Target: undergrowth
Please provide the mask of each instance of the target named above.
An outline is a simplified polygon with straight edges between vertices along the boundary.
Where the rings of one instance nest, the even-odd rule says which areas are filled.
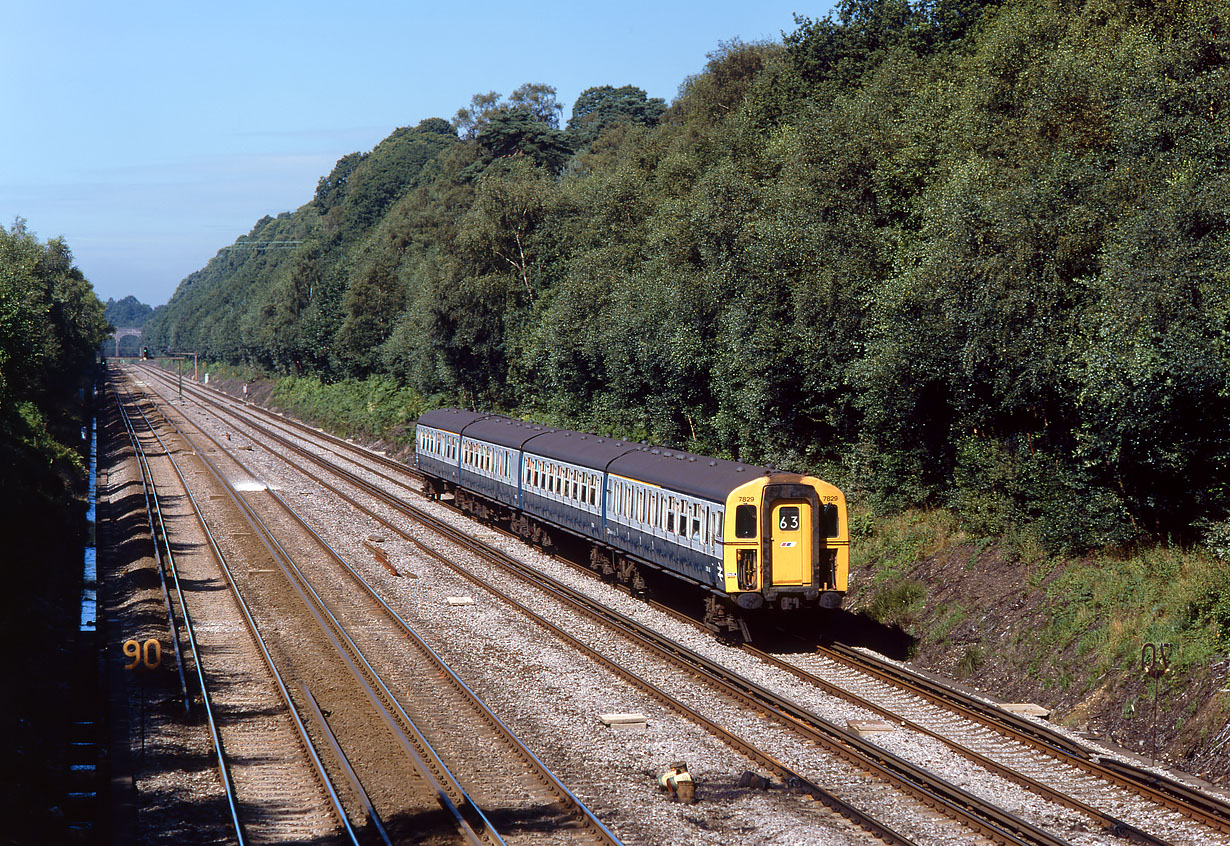
[[[199,367],[202,380],[207,374],[210,382],[238,381],[247,384],[265,382],[272,386],[270,404],[278,409],[340,437],[382,440],[395,447],[407,444],[413,437],[415,421],[429,406],[417,392],[383,376],[327,382],[314,377],[300,376],[271,377],[250,368],[210,362]]]
[[[284,376],[275,381],[272,402],[289,413],[327,429],[343,437],[367,437],[380,439],[395,445],[404,445],[412,439],[416,420],[427,406],[417,392],[384,376],[373,376],[363,380],[347,380],[326,384],[313,377]]]

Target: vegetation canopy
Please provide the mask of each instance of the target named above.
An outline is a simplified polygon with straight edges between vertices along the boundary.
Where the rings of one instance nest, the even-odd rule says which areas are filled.
[[[1219,0],[1109,3],[1097,0],[843,0],[830,19],[798,18],[778,43],[721,43],[670,106],[633,86],[596,85],[579,96],[567,125],[549,84],[478,94],[448,122],[436,117],[396,131],[372,151],[343,157],[302,209],[266,220],[187,279],[150,322],[151,343],[279,373],[326,380],[387,378],[428,400],[497,409],[825,475],[882,512],[914,505],[947,505],[976,534],[1015,531],[1053,552],[1230,534],[1230,360],[1226,348],[1230,307],[1230,7]],[[274,241],[301,242],[290,251],[244,247]]]

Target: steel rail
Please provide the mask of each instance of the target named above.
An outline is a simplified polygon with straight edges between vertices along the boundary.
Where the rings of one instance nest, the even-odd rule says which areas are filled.
[[[217,722],[214,714],[208,686],[204,677],[194,630],[181,594],[181,608],[185,617],[185,628],[193,656],[199,685],[201,689],[203,706],[221,780],[237,842],[242,846],[245,842],[242,827],[239,818],[235,787],[230,775],[226,757]],[[119,397],[113,389],[113,394],[135,448],[144,460],[144,450],[135,437],[135,431]],[[176,574],[176,583],[178,588],[178,578]]]
[[[1149,799],[1224,833],[1230,833],[1230,805],[1157,773],[1124,763],[1108,756],[1097,756],[1093,751],[1053,729],[979,700],[969,694],[841,644],[832,643],[817,648],[818,652],[826,657],[956,712],[1013,739],[1029,744],[1104,780],[1132,790]]]
[[[186,714],[191,714],[191,699],[183,667],[183,657],[180,646],[178,629],[168,588],[163,558],[159,550],[159,534],[155,527],[155,511],[159,527],[163,528],[163,540],[169,556],[170,546],[165,534],[161,507],[153,477],[143,448],[140,444],[135,429],[117,395],[116,404],[138,464],[140,474],[152,547],[167,615],[176,666]],[[171,569],[174,574],[174,564],[172,560]]]
[[[301,684],[300,687],[311,714],[317,722],[335,757],[337,757],[343,768],[351,787],[359,797],[367,817],[377,831],[382,841],[388,846],[394,846],[376,810],[353,767],[344,752],[315,698],[306,684]]]
[[[1017,784],[1049,801],[1066,806],[1085,814],[1101,824],[1108,833],[1149,846],[1170,846],[1169,842],[1161,839],[1063,792],[1050,787],[1031,777],[969,748],[941,733],[900,715],[888,708],[821,678],[776,656],[745,644],[743,650],[764,663],[791,674],[827,693],[897,723],[910,730],[939,742],[968,760]]]
[[[185,492],[187,498],[236,601],[250,633],[268,668],[294,726],[301,744],[313,765],[312,771],[327,795],[332,806],[353,846],[359,846],[358,839],[341,802],[308,735],[307,730],[295,708],[288,689],[270,654],[266,645],[257,628],[249,607],[238,591],[237,584],[229,565],[204,517],[198,502],[189,487],[181,469],[163,440],[150,423],[151,432],[163,448]],[[221,739],[215,724],[211,719],[211,727],[220,759],[222,755]],[[197,660],[198,674],[202,674],[202,664]],[[140,413],[145,416],[138,403],[134,403]],[[204,686],[204,675],[199,675]]]

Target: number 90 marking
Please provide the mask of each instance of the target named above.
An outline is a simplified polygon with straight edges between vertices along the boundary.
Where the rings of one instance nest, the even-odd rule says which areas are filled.
[[[125,665],[125,669],[132,670],[136,668],[138,664],[142,664],[146,669],[153,670],[158,668],[161,663],[161,646],[159,640],[150,638],[142,644],[135,640],[127,640],[123,645],[123,652],[125,656],[131,658],[132,662]]]

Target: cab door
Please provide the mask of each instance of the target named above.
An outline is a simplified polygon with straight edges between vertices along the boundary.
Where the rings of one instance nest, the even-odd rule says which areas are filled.
[[[812,536],[812,523],[811,504],[805,500],[780,500],[772,505],[770,527],[771,535],[770,546],[772,558],[771,567],[773,585],[777,586],[810,584],[810,571]]]

